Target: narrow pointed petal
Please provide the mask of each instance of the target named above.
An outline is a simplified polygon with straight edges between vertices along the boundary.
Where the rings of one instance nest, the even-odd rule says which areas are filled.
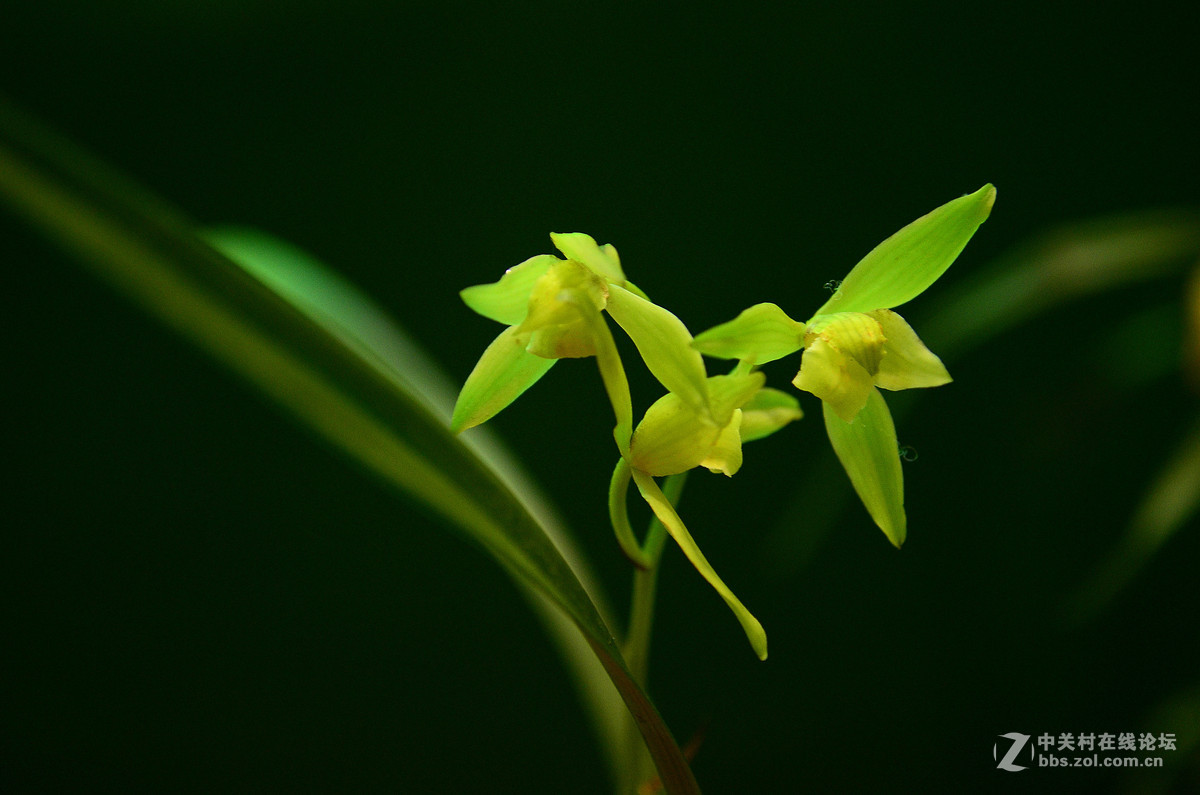
[[[740,434],[743,443],[763,438],[772,434],[793,421],[800,419],[803,415],[798,402],[794,396],[772,388],[761,388],[753,399],[743,406]]]
[[[840,312],[864,312],[901,305],[923,292],[949,268],[978,228],[988,217],[996,196],[996,189],[990,183],[977,191],[949,202],[906,226],[881,243],[857,264],[826,303],[816,314]]]
[[[906,539],[906,518],[904,510],[903,479],[894,424],[885,401],[878,390],[872,389],[866,405],[851,424],[843,421],[828,403],[824,404],[824,416],[827,432],[834,450],[862,502],[875,522],[898,549]]]
[[[703,354],[719,358],[747,360],[756,365],[774,361],[801,349],[806,328],[804,324],[794,320],[774,303],[760,303],[745,310],[733,320],[709,329],[696,337],[692,345]]]
[[[505,408],[544,375],[556,360],[534,356],[525,350],[527,340],[513,326],[500,334],[486,350],[467,379],[455,405],[451,425],[452,430],[459,432],[483,423]]]
[[[830,407],[846,422],[852,421],[865,405],[874,389],[872,376],[853,358],[837,350],[824,340],[819,339],[804,351],[800,371],[792,382],[797,388],[811,393],[821,399],[826,407]]]
[[[551,233],[550,237],[555,245],[564,256],[585,266],[609,282],[622,285],[626,282],[616,250],[610,243],[600,247],[591,236],[583,233]]]
[[[885,337],[884,353],[876,377],[876,386],[890,390],[940,386],[952,380],[941,360],[926,347],[909,325],[901,316],[889,310],[879,310],[870,314],[879,321]]]
[[[614,439],[622,457],[629,457],[633,425],[632,402],[627,378],[612,334],[601,312],[588,312],[583,314],[583,320],[588,325],[589,335],[595,347],[597,363],[606,392],[612,406],[616,422],[613,432]]]
[[[551,255],[539,255],[507,270],[500,280],[495,283],[471,286],[461,291],[460,295],[467,306],[479,314],[508,326],[520,324],[526,317],[531,293],[535,283],[559,259]]]
[[[684,324],[669,311],[641,298],[618,286],[610,284],[606,308],[610,314],[634,342],[647,367],[667,390],[676,394],[690,407],[702,416],[709,416],[705,365],[700,353],[691,347],[692,337]]]
[[[634,468],[632,475],[636,485],[656,516],[679,546],[691,563],[718,593],[730,608],[741,625],[752,647],[761,661],[767,658],[767,637],[762,625],[745,607],[720,578],[705,557],[671,504],[651,476]]]

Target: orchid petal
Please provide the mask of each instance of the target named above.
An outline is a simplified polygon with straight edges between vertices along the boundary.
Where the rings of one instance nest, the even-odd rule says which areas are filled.
[[[632,282],[628,280],[626,280],[623,286],[628,291],[645,300],[649,301],[651,300],[647,294],[640,288]]]
[[[718,593],[730,608],[741,625],[757,656],[764,661],[767,657],[767,637],[762,625],[744,606],[717,574],[700,549],[673,507],[651,476],[634,468],[632,474],[636,485],[656,516],[679,546],[693,566]]]
[[[743,412],[739,409],[735,409],[732,414],[730,421],[720,432],[710,448],[706,457],[699,462],[699,466],[703,466],[713,473],[722,473],[731,478],[740,468],[743,461],[743,455],[741,445],[740,427],[742,422]]]
[[[808,340],[817,335],[839,351],[850,356],[862,366],[872,377],[877,372],[884,352],[885,337],[881,325],[877,319],[866,313],[838,313],[830,315],[819,315],[813,318],[808,327]]]
[[[696,414],[675,393],[668,393],[652,404],[634,432],[630,448],[633,467],[658,477],[682,473],[700,465],[718,439],[721,429],[711,422],[701,422]]]
[[[555,246],[568,259],[580,263],[609,282],[623,286],[626,280],[615,248],[610,243],[600,247],[591,236],[583,233],[551,233],[550,236]]]
[[[740,406],[752,399],[766,379],[762,372],[712,377],[708,379],[714,415],[718,417],[716,424],[709,417],[700,415],[674,393],[669,393],[651,405],[634,433],[631,445],[631,459],[635,467],[654,476],[673,475],[701,466],[733,476],[741,465],[740,436]]]
[[[709,377],[708,382],[708,391],[712,416],[718,425],[726,426],[733,411],[748,403],[765,384],[766,376],[760,372],[740,372],[736,370],[731,374]]]
[[[801,418],[803,414],[795,397],[787,393],[771,388],[761,388],[751,400],[742,407],[742,417],[740,435],[743,443],[763,438],[772,434],[793,421]]]
[[[703,417],[709,415],[705,365],[700,354],[691,347],[692,337],[684,324],[672,313],[614,284],[609,284],[606,310],[632,339],[649,370],[667,390],[678,395],[687,405]]]
[[[872,376],[852,357],[836,349],[823,338],[819,338],[804,351],[800,371],[792,382],[797,388],[814,394],[846,422],[851,422],[865,405],[874,389]]]
[[[884,352],[875,381],[877,386],[890,390],[938,386],[951,382],[951,378],[940,359],[927,348],[905,320],[899,315],[889,310],[878,310],[869,314],[879,322],[886,340]]]
[[[593,334],[584,319],[585,314],[598,314],[604,303],[604,285],[598,277],[579,263],[554,259],[554,264],[534,284],[529,300],[529,311],[519,327],[520,333],[530,335],[528,352],[547,358],[579,358],[595,354]]]

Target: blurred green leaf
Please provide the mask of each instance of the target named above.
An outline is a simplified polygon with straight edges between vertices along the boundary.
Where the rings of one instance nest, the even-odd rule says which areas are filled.
[[[1123,587],[1140,573],[1149,561],[1167,542],[1200,508],[1200,422],[1195,422],[1175,453],[1157,473],[1139,505],[1125,534],[1091,578],[1072,598],[1067,610],[1075,620],[1085,620],[1093,617],[1110,604]]]
[[[1195,262],[1200,250],[1200,211],[1180,208],[1122,214],[1060,226],[1037,236],[966,276],[937,297],[936,308],[921,321],[924,339],[931,340],[945,361],[1031,318],[1073,300],[1143,280],[1170,275]]]
[[[652,704],[630,675],[615,640],[589,594],[542,527],[490,466],[450,432],[445,422],[375,354],[361,334],[361,324],[309,299],[299,299],[225,256],[203,240],[189,220],[0,101],[0,197],[31,224],[162,321],[170,325],[262,390],[314,431],[483,546],[516,580],[553,602],[581,632],[637,722],[668,792],[698,792],[689,766]]]

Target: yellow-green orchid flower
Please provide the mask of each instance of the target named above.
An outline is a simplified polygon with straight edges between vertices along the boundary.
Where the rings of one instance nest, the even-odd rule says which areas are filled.
[[[610,486],[609,509],[618,541],[634,565],[647,566],[644,553],[628,524],[625,501],[630,479],[691,562],[733,610],[758,656],[767,657],[766,637],[762,627],[716,574],[654,478],[680,473],[700,465],[732,476],[742,464],[741,442],[764,437],[802,415],[794,398],[763,386],[764,375],[752,371],[752,362],[741,362],[732,374],[708,378],[701,355],[692,345],[693,339],[681,320],[655,304],[625,278],[616,250],[610,245],[598,246],[590,236],[577,233],[550,235],[565,260],[551,255],[537,256],[508,270],[497,283],[469,287],[460,294],[472,310],[508,326],[482,355],[459,395],[452,421],[453,429],[463,431],[494,416],[545,374],[557,359],[595,356],[618,422],[613,432],[621,455]],[[602,312],[607,312],[632,339],[648,368],[669,392],[652,405],[635,432],[627,379]]]
[[[592,237],[581,233],[553,234],[550,238],[566,259],[540,254],[508,270],[498,282],[466,288],[460,293],[465,303],[477,313],[508,326],[485,351],[459,394],[452,420],[453,430],[461,431],[489,420],[542,377],[558,359],[596,356],[618,422],[614,434],[623,456],[628,453],[633,421],[627,382],[612,336],[601,314],[605,310],[631,337],[650,370],[664,386],[701,414],[708,415],[706,373],[701,355],[691,347],[691,335],[675,315],[649,301],[643,292],[625,278],[616,249],[610,244],[599,246]]]
[[[879,245],[854,267],[827,302],[805,323],[796,322],[775,304],[759,304],[741,313],[736,319],[699,335],[692,344],[704,354],[762,364],[804,349],[801,366],[792,384],[821,398],[828,435],[841,463],[874,521],[897,547],[906,538],[906,519],[903,506],[903,482],[896,436],[890,413],[877,387],[892,390],[943,385],[951,380],[940,360],[928,350],[901,316],[890,310],[919,295],[947,270],[989,214],[995,198],[995,187],[986,185],[978,191],[950,202],[908,225]]]
[[[793,398],[762,387],[763,377],[744,362],[732,374],[708,379],[701,354],[692,347],[693,338],[681,321],[668,311],[656,305],[626,279],[612,245],[598,246],[590,236],[577,233],[550,235],[565,260],[551,255],[537,256],[508,270],[499,282],[467,288],[460,294],[472,310],[508,326],[482,355],[459,395],[452,421],[454,430],[464,430],[490,419],[533,384],[559,359],[595,356],[618,422],[613,432],[621,455],[611,486],[609,506],[619,543],[633,563],[644,566],[643,552],[633,534],[624,507],[630,479],[688,558],[733,609],[759,657],[766,657],[766,637],[762,627],[718,577],[654,479],[702,465],[732,475],[741,464],[741,440],[765,436],[801,415]],[[634,434],[632,405],[625,373],[602,312],[607,312],[632,339],[649,369],[669,392],[653,405]]]

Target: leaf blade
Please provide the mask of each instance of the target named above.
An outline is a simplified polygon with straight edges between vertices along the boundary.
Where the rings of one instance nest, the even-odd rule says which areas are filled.
[[[460,529],[490,552],[518,581],[549,598],[583,634],[637,722],[669,792],[699,792],[686,761],[654,707],[633,680],[599,611],[557,549],[499,477],[449,430],[424,402],[351,344],[317,322],[300,307],[200,239],[194,223],[43,130],[8,106],[0,104],[0,200],[127,296],[231,368],[367,468]]]

